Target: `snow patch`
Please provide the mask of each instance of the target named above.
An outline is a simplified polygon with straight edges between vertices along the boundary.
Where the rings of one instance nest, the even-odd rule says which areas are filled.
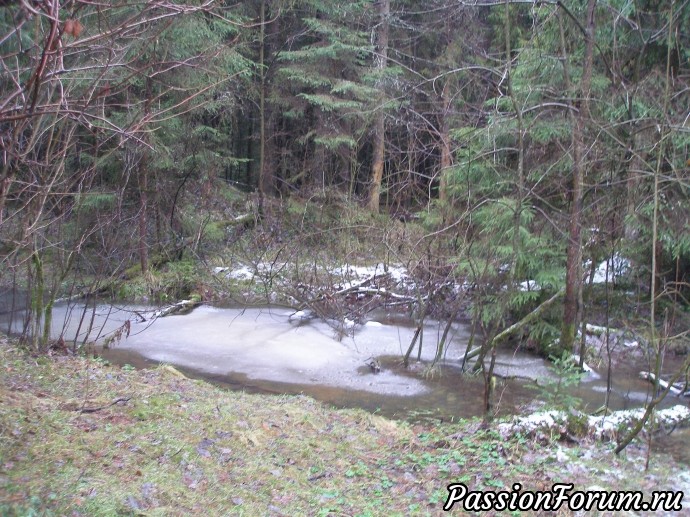
[[[616,281],[614,280],[627,274],[631,268],[631,264],[629,260],[616,254],[610,262],[606,260],[600,263],[594,272],[593,277],[589,274],[587,275],[586,282],[587,282],[591,279],[594,284],[601,284],[606,282],[608,267],[608,278],[609,282]],[[585,272],[589,269],[591,263],[589,260],[585,265]]]
[[[289,322],[300,322],[308,320],[313,318],[313,314],[312,311],[306,310],[300,310],[295,312],[287,313]]]
[[[538,431],[553,431],[563,434],[567,432],[568,412],[551,410],[532,414],[527,416],[513,418],[511,421],[498,424],[498,431],[505,439],[517,433],[526,434],[533,434]],[[645,412],[645,408],[617,411],[607,416],[586,416],[590,435],[598,439],[607,439],[614,438],[622,427],[629,427],[642,418]],[[671,408],[657,411],[655,419],[658,425],[672,426],[690,420],[690,408],[682,405],[677,405]]]
[[[354,286],[360,281],[370,278],[388,276],[397,283],[408,283],[413,281],[406,268],[401,265],[386,265],[378,263],[370,266],[364,266],[344,265],[336,267],[332,269],[324,269],[324,271],[342,279],[340,283],[346,288]],[[285,268],[286,264],[280,264],[260,262],[254,265],[246,265],[240,264],[232,268],[224,266],[218,266],[213,268],[213,273],[217,275],[222,274],[227,278],[241,280],[251,280],[257,275],[265,274],[272,271],[275,272]]]
[[[605,283],[607,275],[607,266],[608,268],[608,279],[610,283],[628,274],[631,269],[631,262],[627,259],[615,254],[611,262],[607,260],[600,263],[594,271],[593,276],[591,273],[591,261],[585,261],[583,268],[586,272],[585,283],[589,282],[591,278],[593,283],[598,284]],[[535,280],[529,279],[518,284],[518,289],[523,292],[528,291],[540,291],[542,288]],[[504,289],[508,288],[504,285]]]
[[[531,291],[537,291],[541,290],[541,287],[536,281],[532,280],[528,280],[521,282],[518,286],[520,291],[524,292]]]
[[[374,277],[390,276],[391,279],[397,283],[406,283],[412,281],[406,269],[400,265],[386,265],[378,263],[371,266],[363,266],[345,265],[334,268],[331,272],[333,275],[340,276],[347,280],[342,283],[344,288],[354,287],[359,281]]]
[[[255,274],[255,270],[246,266],[240,266],[228,272],[225,276],[228,278],[239,280],[250,280],[254,278]]]

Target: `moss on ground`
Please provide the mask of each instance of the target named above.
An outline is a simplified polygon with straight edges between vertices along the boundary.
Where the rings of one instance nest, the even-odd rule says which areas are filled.
[[[581,490],[596,484],[611,489],[667,489],[678,468],[665,456],[652,456],[651,471],[644,472],[643,449],[634,449],[628,457],[614,458],[609,445],[592,443],[575,446],[553,442],[537,442],[518,437],[506,442],[474,420],[451,425],[412,425],[392,421],[358,410],[335,410],[304,396],[267,396],[225,391],[201,381],[190,380],[169,365],[150,370],[115,367],[93,358],[75,357],[33,358],[0,338],[0,515],[168,515],[441,515],[448,482],[464,482],[472,489],[509,489],[517,481],[527,490],[545,490],[555,482],[573,482]]]

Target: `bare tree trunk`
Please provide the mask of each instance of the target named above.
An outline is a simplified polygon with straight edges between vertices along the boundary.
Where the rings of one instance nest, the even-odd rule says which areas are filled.
[[[137,245],[142,275],[148,271],[148,253],[147,238],[148,216],[148,149],[143,148],[141,149],[134,149],[131,151],[134,156],[133,160],[133,165],[136,169],[137,187],[139,192],[140,204],[137,221],[138,221],[138,241]]]
[[[577,319],[579,311],[579,300],[578,293],[581,286],[580,265],[582,259],[581,244],[582,182],[583,178],[582,163],[582,126],[580,117],[576,117],[572,135],[573,145],[573,185],[571,193],[571,207],[568,234],[566,275],[566,289],[564,299],[564,308],[563,323],[560,343],[562,350],[571,350],[574,344],[576,331],[578,323]]]
[[[148,220],[147,214],[148,196],[148,175],[145,160],[142,160],[141,169],[139,173],[140,208],[138,220],[139,243],[138,243],[140,262],[142,274],[148,272],[148,250],[146,241]]]
[[[439,201],[446,202],[448,198],[447,189],[447,178],[448,170],[452,164],[452,156],[450,144],[450,135],[448,119],[452,100],[450,93],[450,79],[447,79],[442,92],[442,99],[443,109],[441,115],[442,118],[440,126],[441,136],[441,152],[439,190]]]
[[[380,203],[380,193],[384,170],[385,150],[385,113],[383,107],[383,95],[379,96],[380,104],[377,109],[376,118],[374,125],[374,143],[371,184],[368,203],[368,207],[371,212],[378,212]],[[382,72],[386,67],[387,61],[389,30],[390,0],[380,0],[378,3],[379,13],[379,25],[377,33],[376,58],[376,67]],[[381,86],[381,80],[378,85]]]
[[[585,149],[584,140],[585,126],[589,117],[589,108],[593,60],[593,53],[596,0],[588,0],[587,8],[585,56],[580,91],[580,104],[576,114],[571,108],[571,115],[573,122],[572,142],[573,150],[573,164],[572,187],[570,198],[571,206],[568,236],[566,272],[566,284],[564,302],[563,324],[561,333],[560,346],[562,350],[572,350],[574,345],[579,313],[579,293],[582,288],[581,268],[582,254],[581,234],[582,222],[584,166],[584,153]],[[567,62],[564,58],[564,64],[566,72],[566,82],[570,83]],[[565,59],[565,49],[564,45],[563,50]]]
[[[41,319],[44,309],[44,292],[45,284],[43,263],[34,245],[34,251],[31,257],[31,262],[34,268],[35,280],[35,286],[31,293],[31,304],[33,315],[31,335],[31,339],[32,347],[35,352],[41,352],[43,347],[41,340],[42,335],[40,329],[41,323]]]
[[[265,30],[266,22],[266,0],[262,0],[260,8],[260,30],[259,55],[260,89],[259,107],[260,115],[259,162],[259,175],[258,186],[260,197],[260,208],[263,212],[263,197],[268,194],[272,194],[273,190],[273,178],[271,169],[268,165],[267,154],[266,115],[266,70],[265,66],[266,56],[266,34]]]

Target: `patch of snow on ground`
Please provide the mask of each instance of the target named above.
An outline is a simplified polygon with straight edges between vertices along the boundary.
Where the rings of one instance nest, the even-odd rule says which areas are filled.
[[[249,280],[253,278],[255,274],[254,269],[243,265],[236,268],[227,273],[226,278],[230,278],[240,280]]]
[[[369,266],[344,265],[336,267],[329,271],[332,275],[342,278],[342,284],[344,288],[352,287],[360,281],[365,280],[371,277],[389,275],[396,283],[407,283],[412,281],[407,271],[407,269],[400,265],[383,266],[385,265],[379,263]],[[279,271],[285,267],[285,264],[262,263],[254,265],[238,265],[233,268],[225,267],[214,267],[212,271],[216,274],[225,273],[225,277],[230,279],[245,280],[252,280],[257,274],[261,275],[273,271]]]
[[[354,280],[363,280],[375,276],[390,275],[393,280],[397,282],[407,281],[410,278],[407,271],[403,266],[397,265],[392,265],[386,266],[383,264],[378,263],[371,266],[365,266],[345,265],[337,267],[332,270],[333,274],[346,278],[350,278]]]
[[[612,262],[609,266],[608,278],[610,282],[625,275],[630,271],[631,265],[630,261],[618,255],[614,255]],[[597,284],[601,284],[606,281],[607,261],[601,262],[594,272],[593,279],[593,283]],[[519,291],[537,291],[541,290],[541,286],[535,281],[530,279],[522,282],[518,285]],[[591,261],[586,261],[584,265],[584,269],[587,273],[587,277],[585,278],[585,282],[589,282]]]
[[[309,320],[313,318],[314,316],[313,312],[309,310],[297,310],[299,311],[286,313],[288,316],[288,322],[301,322]]]
[[[391,276],[394,281],[399,282],[407,282],[411,280],[408,274],[407,269],[401,266],[389,266],[388,272]]]
[[[614,257],[610,265],[607,260],[601,262],[594,272],[593,283],[600,284],[606,282],[607,272],[607,266],[608,268],[608,276],[609,282],[624,275],[629,271],[631,266],[630,261],[616,254]],[[589,279],[589,275],[586,280],[587,282]]]
[[[541,289],[540,285],[533,280],[528,280],[521,282],[519,285],[519,290],[524,292],[529,291],[536,291],[541,290]]]
[[[561,411],[551,411],[537,412],[527,416],[513,418],[511,421],[498,424],[498,429],[502,436],[509,436],[516,432],[529,434],[541,430],[557,430],[563,434],[567,425],[568,413]],[[643,417],[645,408],[636,409],[616,411],[607,416],[588,416],[588,426],[595,437],[600,439],[615,436],[623,425],[627,426]],[[666,426],[673,426],[690,419],[690,408],[681,405],[677,405],[671,408],[656,411],[656,421]]]
[[[588,421],[590,428],[595,430],[595,437],[613,436],[617,431],[621,425],[626,423],[636,421],[642,418],[645,412],[644,407],[639,409],[625,410],[617,411],[607,416],[589,416]],[[681,405],[677,405],[671,408],[657,411],[656,416],[656,421],[668,426],[677,424],[690,419],[690,409]]]

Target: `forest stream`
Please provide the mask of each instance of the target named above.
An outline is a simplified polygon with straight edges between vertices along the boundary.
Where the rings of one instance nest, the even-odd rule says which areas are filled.
[[[372,319],[339,339],[337,331],[324,321],[280,307],[238,308],[221,308],[204,305],[187,314],[154,319],[154,307],[98,305],[84,313],[84,305],[58,304],[54,309],[52,332],[55,339],[62,335],[66,341],[74,341],[78,329],[78,340],[100,342],[130,320],[130,333],[98,353],[114,363],[145,367],[161,362],[177,366],[191,376],[207,379],[228,388],[267,393],[305,394],[339,407],[359,407],[392,418],[411,420],[438,418],[445,420],[482,415],[483,381],[481,377],[462,375],[459,367],[470,335],[470,326],[460,323],[454,324],[440,365],[433,373],[430,369],[445,323],[427,319],[423,333],[421,362],[417,362],[418,346],[412,352],[410,368],[403,368],[402,358],[412,340],[415,330],[412,321],[398,314],[374,313]],[[498,354],[495,373],[501,377],[497,392],[497,407],[500,414],[513,414],[537,409],[544,397],[554,396],[557,378],[548,361],[529,353],[503,349]],[[650,369],[646,364],[626,364],[615,366],[609,405],[615,410],[642,406],[649,397],[651,384],[638,378],[638,371]],[[580,399],[585,410],[594,411],[603,405],[606,391],[606,365],[593,365],[595,370],[586,374],[579,386],[568,387],[567,396]],[[377,373],[369,364],[375,359],[382,369]],[[672,371],[674,361],[667,361],[666,368]],[[670,406],[677,402],[676,397],[668,397]],[[15,320],[13,330],[19,328]]]
[[[412,354],[410,368],[403,368],[402,358],[414,335],[413,321],[398,314],[374,313],[371,320],[338,340],[338,332],[324,321],[281,307],[224,308],[202,305],[189,314],[152,318],[157,308],[146,306],[122,306],[102,304],[85,312],[83,305],[58,304],[54,309],[52,331],[54,339],[63,334],[66,341],[96,341],[100,343],[129,320],[130,335],[112,343],[107,350],[99,346],[95,352],[113,363],[144,368],[163,363],[174,365],[191,377],[204,379],[229,389],[272,394],[304,394],[338,407],[358,407],[390,418],[417,421],[439,419],[446,421],[482,415],[483,377],[462,375],[459,366],[470,335],[469,324],[454,323],[441,365],[432,373],[429,369],[445,324],[428,319],[424,327],[421,361],[417,362],[417,346]],[[501,378],[497,391],[498,413],[505,415],[530,412],[539,409],[544,398],[553,397],[557,378],[549,362],[532,354],[502,349],[497,356],[496,372]],[[641,407],[650,395],[651,384],[639,378],[638,372],[649,368],[639,361],[615,366],[609,405],[613,410]],[[580,399],[583,410],[592,412],[603,406],[606,389],[606,365],[594,366],[594,371],[585,374],[580,384],[567,390],[568,400]],[[655,448],[674,455],[679,461],[690,464],[687,445],[690,434],[687,428],[656,439]],[[678,398],[668,396],[661,407],[669,407],[678,403]],[[368,365],[374,358],[382,370],[377,373]],[[664,366],[669,373],[678,365],[671,359]],[[6,313],[0,327],[8,331]],[[11,330],[16,332],[19,320],[15,318]]]

